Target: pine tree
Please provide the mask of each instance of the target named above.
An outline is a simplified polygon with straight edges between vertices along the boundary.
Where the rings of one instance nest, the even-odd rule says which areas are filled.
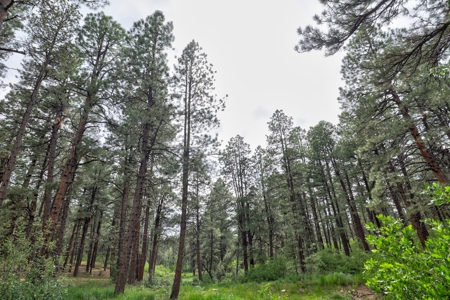
[[[58,186],[50,213],[50,218],[49,233],[46,240],[55,239],[58,224],[62,215],[62,211],[65,201],[67,201],[66,196],[80,161],[80,148],[88,124],[92,119],[91,112],[97,108],[101,108],[102,102],[106,97],[106,91],[114,81],[111,75],[114,65],[114,60],[119,55],[125,34],[125,32],[121,26],[110,17],[106,16],[102,13],[96,14],[88,14],[86,18],[83,26],[78,32],[77,44],[85,61],[82,70],[75,80],[77,92],[85,97],[83,103],[80,108],[80,115],[78,125],[72,141],[68,157]],[[48,251],[45,246],[42,252],[47,253]]]
[[[73,35],[73,28],[78,21],[79,15],[75,7],[67,3],[67,1],[52,1],[48,0],[39,10],[35,16],[26,27],[29,34],[27,47],[30,58],[25,62],[27,66],[22,73],[22,77],[24,81],[32,80],[33,86],[29,92],[27,104],[10,154],[6,168],[2,175],[0,186],[0,208],[5,198],[6,193],[16,162],[20,147],[25,131],[27,125],[38,97],[42,84],[48,75],[64,58],[67,53],[67,44],[70,43]]]
[[[147,165],[161,128],[167,121],[166,111],[167,89],[167,74],[168,70],[165,51],[170,47],[173,40],[172,31],[173,27],[171,22],[165,23],[164,15],[157,11],[152,15],[135,23],[129,33],[130,38],[127,53],[130,73],[134,77],[130,78],[130,87],[134,88],[132,97],[143,103],[143,121],[137,126],[142,126],[141,141],[139,148],[139,166],[129,222],[125,237],[117,281],[115,289],[115,294],[123,293],[130,262],[132,263],[129,271],[134,272],[136,264],[134,259],[137,257],[140,216],[142,207],[142,195],[147,173]],[[131,272],[129,282],[134,283],[134,277]],[[139,103],[136,107],[142,107]]]
[[[177,299],[180,289],[186,231],[188,191],[189,187],[189,179],[191,152],[191,147],[200,142],[201,145],[208,136],[206,130],[218,125],[218,120],[215,114],[224,107],[224,101],[212,94],[214,89],[214,77],[212,69],[212,65],[208,64],[206,54],[202,52],[202,48],[194,40],[187,45],[178,61],[178,65],[175,66],[175,94],[182,102],[180,108],[183,121],[183,129],[182,180],[182,195],[181,210],[180,233],[175,276],[170,299]]]

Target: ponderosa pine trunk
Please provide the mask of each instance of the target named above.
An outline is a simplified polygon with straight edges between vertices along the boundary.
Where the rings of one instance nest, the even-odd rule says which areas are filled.
[[[407,108],[402,102],[396,91],[390,87],[389,92],[393,100],[397,105],[404,120],[410,124],[408,128],[412,137],[413,137],[415,143],[420,152],[423,159],[433,173],[437,180],[441,183],[446,183],[447,179],[441,168],[439,166],[434,157],[430,153],[426,147],[425,143],[422,140],[421,136],[417,127],[414,123],[412,117],[410,116]]]
[[[137,280],[142,282],[144,275],[144,270],[147,257],[148,247],[148,232],[150,213],[150,201],[148,201],[145,211],[144,228],[143,236],[142,241],[142,245],[141,256],[139,262],[139,271]]]
[[[115,295],[122,294],[124,293],[128,270],[133,247],[135,244],[134,238],[138,237],[139,233],[139,226],[142,202],[143,190],[147,172],[147,166],[150,155],[149,135],[152,127],[150,121],[149,121],[144,124],[142,138],[141,159],[136,184],[128,227],[124,242],[121,260],[119,267],[118,277],[115,288]],[[153,92],[151,87],[149,87],[147,102],[148,114],[154,105]]]
[[[98,247],[100,236],[102,220],[103,215],[103,211],[100,211],[100,214],[98,222],[96,234],[94,238],[94,242],[92,254],[91,257],[89,274],[90,272],[92,275],[92,269],[95,269],[97,255],[98,251]]]
[[[28,216],[27,225],[25,230],[26,238],[30,240],[32,233],[32,228],[34,223],[35,217],[38,198],[39,194],[38,195],[39,190],[45,170],[45,166],[47,162],[48,152],[48,148],[38,177],[38,180],[33,190],[33,197],[31,201],[31,202],[27,208]],[[31,179],[31,172],[30,174],[30,178],[27,178],[28,183],[27,184],[28,187],[29,180]],[[36,164],[36,161],[34,161],[34,165]],[[33,167],[29,170],[34,169],[34,166]]]
[[[75,264],[74,268],[73,277],[77,277],[79,272],[80,265],[81,265],[85,242],[86,237],[89,227],[90,218],[85,218],[83,223],[81,239],[77,251],[77,255]]]
[[[48,185],[45,189],[43,200],[42,229],[45,230],[47,222],[49,218],[51,203],[51,190],[48,186],[53,183],[54,177],[54,167],[56,159],[56,148],[57,142],[59,135],[59,129],[61,128],[62,120],[62,114],[63,110],[61,106],[57,110],[56,116],[54,122],[52,126],[52,130],[51,137],[49,145],[48,166],[47,167],[47,177],[46,182]]]
[[[132,149],[130,149],[130,154],[128,154],[128,149],[125,149],[127,154],[124,159],[123,174],[125,179],[123,185],[120,210],[119,229],[119,238],[117,252],[118,250],[117,261],[117,269],[119,270],[122,262],[122,258],[125,238],[126,232],[126,214],[128,206],[129,190],[130,178],[130,174],[128,169],[131,162],[131,155]]]
[[[326,173],[329,177],[324,177],[324,181],[327,188],[327,190],[334,216],[336,220],[336,224],[338,228],[339,234],[341,238],[342,245],[344,249],[344,253],[348,256],[350,256],[350,244],[347,236],[345,232],[344,223],[343,223],[339,205],[337,201],[336,192],[334,186],[328,161],[325,161],[325,165]],[[320,166],[322,166],[322,164],[319,159]],[[328,186],[328,179],[330,183]],[[322,174],[325,176],[325,173]]]
[[[262,193],[266,217],[266,220],[268,224],[268,228],[269,248],[269,258],[273,260],[274,252],[274,240],[273,242],[274,237],[273,218],[271,210],[269,206],[269,205],[266,194],[265,189],[264,181],[261,173],[261,181]]]
[[[74,270],[73,277],[77,277],[79,272],[79,268],[81,264],[84,248],[86,237],[89,227],[90,222],[92,218],[91,211],[93,204],[95,200],[98,189],[96,186],[92,188],[90,203],[88,210],[88,214],[89,215],[84,218],[84,223],[82,229],[82,234],[79,249],[78,247],[77,257]]]
[[[200,214],[199,210],[200,206],[199,199],[199,182],[197,177],[196,188],[196,201],[197,199],[196,208],[196,241],[195,245],[196,251],[196,256],[198,273],[198,277],[199,281],[203,281],[202,268],[201,252],[200,245],[200,232],[201,228],[200,219]]]
[[[293,223],[294,232],[297,243],[297,248],[300,267],[302,274],[306,272],[305,256],[304,251],[304,242],[300,232],[300,226],[299,219],[300,213],[296,199],[295,188],[291,171],[290,161],[288,155],[287,151],[288,151],[286,142],[282,132],[280,130],[280,138],[282,154],[283,164],[284,165],[287,187],[290,193],[289,200],[291,204],[292,217]]]
[[[182,189],[181,210],[180,231],[180,235],[177,259],[174,280],[170,297],[170,299],[178,299],[181,282],[182,269],[184,250],[185,239],[186,231],[188,191],[189,183],[190,158],[191,118],[192,83],[192,80],[187,73],[185,76],[185,83],[186,85],[184,99],[184,125],[183,146],[182,169]]]
[[[65,269],[69,260],[69,257],[74,244],[74,239],[76,238],[78,229],[79,227],[80,220],[78,218],[74,223],[74,224],[71,236],[65,253],[65,257],[63,265],[63,270]]]
[[[324,249],[324,243],[320,227],[320,220],[317,212],[316,205],[316,200],[313,194],[310,183],[308,182],[307,184],[310,197],[309,196],[312,211],[314,224],[317,238],[318,250]]]
[[[133,285],[136,283],[137,276],[138,272],[139,250],[140,236],[140,230],[141,226],[140,218],[140,214],[139,215],[139,221],[132,237],[132,243],[130,255],[130,259],[128,273],[128,281],[127,279],[128,284]],[[141,206],[140,208],[140,212],[141,212],[142,208]]]
[[[156,213],[154,223],[153,233],[152,244],[151,256],[149,262],[149,282],[152,282],[155,270],[158,250],[159,234],[160,229],[161,225],[162,211],[164,202],[164,198],[163,196],[160,200],[156,209]]]
[[[42,83],[46,77],[48,72],[47,67],[50,58],[48,57],[41,68],[35,82],[32,93],[18,130],[11,152],[6,168],[2,176],[0,184],[0,209],[6,194],[6,192],[9,185],[10,179],[16,163],[17,157],[19,153],[22,140],[25,133],[25,130],[31,115],[32,110],[36,102]],[[1,10],[0,12],[0,19],[1,17]],[[2,2],[5,0],[1,0]]]
[[[364,229],[357,209],[355,203],[355,201],[350,182],[347,172],[345,172],[345,177],[347,184],[348,190],[344,189],[345,185],[346,184],[343,185],[342,179],[338,173],[337,175],[340,179],[345,195],[346,193],[346,198],[351,212],[351,216],[355,227],[355,232],[356,232],[359,239],[359,242],[363,244],[363,248],[366,252],[370,251],[370,249],[365,237]]]

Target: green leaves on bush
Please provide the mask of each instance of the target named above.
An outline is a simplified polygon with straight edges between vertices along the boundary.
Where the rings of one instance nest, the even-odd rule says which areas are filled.
[[[286,264],[282,259],[275,259],[265,264],[261,264],[251,268],[243,279],[243,282],[254,282],[273,281],[285,277],[287,269]]]
[[[19,230],[16,236],[11,236],[6,238],[2,237],[0,244],[0,298],[6,300],[12,300],[47,299],[52,300],[63,299],[66,292],[64,281],[61,279],[57,279],[54,275],[54,266],[52,260],[43,258],[37,254],[42,244],[42,239],[37,239],[34,244],[26,239],[21,230]]]
[[[330,248],[324,249],[307,257],[306,262],[307,272],[311,274],[328,274],[335,273],[356,274],[361,273],[364,267],[364,262],[367,260],[368,256],[365,252],[356,246],[357,247],[352,247],[352,251],[351,256],[347,256],[344,254]]]
[[[431,227],[430,236],[426,242],[426,249],[422,248],[417,238],[416,231],[410,226],[404,227],[401,221],[385,216],[377,216],[384,223],[383,227],[377,228],[372,224],[368,224],[367,229],[377,233],[367,236],[368,243],[375,247],[374,254],[365,264],[367,279],[367,285],[375,291],[384,294],[387,299],[450,299],[450,219],[445,223],[428,220],[427,224]]]

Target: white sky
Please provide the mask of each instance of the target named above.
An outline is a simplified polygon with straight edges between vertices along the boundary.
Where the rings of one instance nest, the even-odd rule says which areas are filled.
[[[307,129],[322,120],[326,120],[335,124],[338,122],[339,106],[337,101],[338,87],[343,85],[340,80],[340,66],[343,52],[326,58],[322,52],[315,52],[299,54],[293,50],[299,38],[296,32],[298,27],[313,23],[312,17],[323,10],[318,0],[125,0],[110,0],[110,5],[103,9],[107,15],[112,15],[127,31],[134,22],[151,14],[156,10],[162,10],[167,20],[174,22],[175,52],[168,55],[172,58],[180,54],[184,47],[193,39],[197,41],[208,56],[208,61],[213,64],[216,71],[216,92],[219,97],[229,94],[225,111],[219,114],[221,125],[218,138],[226,144],[230,138],[240,134],[253,149],[258,145],[265,146],[268,121],[276,109],[280,109],[293,118],[295,124]],[[171,65],[176,61],[171,58]]]

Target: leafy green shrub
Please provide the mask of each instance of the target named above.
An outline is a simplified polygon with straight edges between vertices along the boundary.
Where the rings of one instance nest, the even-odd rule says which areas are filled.
[[[285,277],[287,269],[286,264],[282,259],[276,259],[265,264],[261,264],[254,267],[249,270],[247,274],[243,277],[242,282],[254,282],[273,281],[277,280],[281,278]]]
[[[426,249],[422,248],[415,232],[411,225],[404,227],[401,221],[388,217],[378,216],[385,226],[377,228],[372,224],[368,224],[368,229],[378,233],[367,236],[368,243],[376,247],[374,256],[366,262],[365,266],[368,286],[377,292],[385,295],[387,299],[450,299],[450,219],[445,223],[428,220],[427,222],[431,227],[430,237],[426,240]]]
[[[19,233],[14,236],[5,237],[1,238],[0,247],[0,291],[1,299],[7,300],[12,299],[48,299],[52,300],[63,299],[66,292],[64,279],[57,279],[54,275],[54,266],[51,259],[45,259],[35,254],[38,253],[42,244],[42,240],[38,239],[36,243],[32,243],[26,239],[19,229]]]
[[[357,274],[362,272],[364,267],[364,262],[368,259],[368,254],[355,245],[352,249],[351,257],[329,248],[324,249],[307,257],[306,262],[307,272],[311,274],[323,274],[336,273]]]

